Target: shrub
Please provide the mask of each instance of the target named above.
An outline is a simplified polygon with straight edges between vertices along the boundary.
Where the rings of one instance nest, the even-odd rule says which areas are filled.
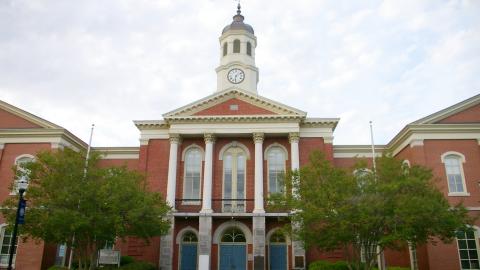
[[[129,256],[121,256],[120,263],[121,267],[122,266],[135,262],[135,259],[133,257]]]
[[[342,261],[338,261],[334,263],[333,263],[326,261],[317,261],[310,264],[308,269],[311,270],[348,270],[348,266],[346,262]]]
[[[59,266],[53,266],[49,268],[47,269],[49,270],[68,270],[68,268]]]
[[[120,269],[125,270],[156,270],[156,267],[153,265],[149,263],[145,262],[132,262],[134,263],[130,263],[121,267],[120,268]]]

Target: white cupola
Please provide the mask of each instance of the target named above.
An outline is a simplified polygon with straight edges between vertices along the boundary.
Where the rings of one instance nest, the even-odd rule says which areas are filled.
[[[255,64],[255,50],[257,42],[252,26],[244,23],[244,17],[241,13],[241,7],[238,3],[237,13],[233,18],[233,22],[225,27],[219,39],[220,43],[220,66],[216,68],[217,76],[217,91],[222,91],[226,89],[233,88],[244,90],[257,94],[257,86],[259,79],[259,71]]]

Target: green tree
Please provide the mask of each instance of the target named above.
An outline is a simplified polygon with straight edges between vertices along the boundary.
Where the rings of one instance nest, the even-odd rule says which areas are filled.
[[[416,245],[438,240],[448,242],[455,238],[455,230],[466,230],[473,220],[462,205],[451,206],[440,191],[434,186],[432,172],[425,167],[415,166],[410,168],[397,159],[387,155],[377,159],[377,174],[366,169],[366,162],[359,162],[351,171],[335,167],[319,152],[313,152],[307,165],[296,172],[290,172],[286,177],[287,190],[294,190],[283,195],[270,198],[273,208],[286,209],[294,209],[291,216],[293,233],[309,247],[313,246],[325,250],[343,249],[351,269],[360,269],[362,264],[368,270],[374,266],[377,254],[386,248],[399,248],[408,244]]]
[[[29,186],[25,196],[28,203],[25,223],[20,229],[21,236],[56,244],[66,244],[75,248],[75,256],[78,260],[80,269],[93,269],[99,249],[103,248],[107,242],[113,242],[118,238],[122,239],[129,235],[141,238],[148,242],[152,237],[163,235],[168,231],[170,224],[164,218],[170,209],[159,193],[148,191],[144,176],[123,166],[119,167],[104,167],[99,164],[99,154],[93,154],[89,160],[88,167],[85,171],[85,158],[83,154],[69,149],[54,152],[44,151],[37,154],[35,162],[23,164],[23,170],[15,170],[18,178],[25,177],[29,178]],[[3,203],[2,212],[7,219],[9,224],[13,224],[15,219],[17,198],[12,196]],[[71,241],[74,234],[75,240]]]

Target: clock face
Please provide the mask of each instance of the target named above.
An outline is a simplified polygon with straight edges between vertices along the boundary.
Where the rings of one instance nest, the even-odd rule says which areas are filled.
[[[245,76],[244,72],[241,69],[235,68],[233,69],[232,69],[228,72],[227,77],[230,82],[234,84],[238,84],[240,83],[244,80]]]

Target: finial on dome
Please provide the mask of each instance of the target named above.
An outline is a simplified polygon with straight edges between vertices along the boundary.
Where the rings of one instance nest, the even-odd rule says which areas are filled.
[[[237,10],[237,15],[240,15],[241,13],[241,8],[240,1],[238,1]]]

